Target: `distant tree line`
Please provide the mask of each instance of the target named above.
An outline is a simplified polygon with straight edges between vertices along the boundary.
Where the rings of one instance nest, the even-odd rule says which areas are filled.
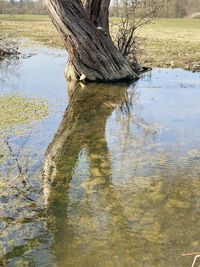
[[[124,12],[124,8],[132,3],[133,5],[138,7],[134,10],[136,17],[141,17],[150,12],[153,6],[153,9],[157,3],[159,7],[157,11],[154,15],[155,17],[174,18],[179,18],[189,16],[195,13],[200,12],[200,0],[111,0],[110,15],[116,17],[121,17]],[[0,0],[0,13],[3,14],[47,14],[46,10],[43,4],[42,0]],[[84,2],[84,0],[81,1]]]
[[[189,16],[195,13],[200,12],[200,0],[113,0],[112,3],[110,11],[111,16],[117,17],[121,17],[124,11],[124,7],[128,4],[136,5],[137,3],[137,8],[135,11],[137,17],[141,17],[145,14],[148,13],[147,9],[151,10],[152,6],[155,6],[156,3],[158,7],[156,14],[155,12],[154,15],[155,17],[172,18],[179,18]]]
[[[0,13],[3,14],[39,14],[46,14],[46,11],[42,1],[28,0],[18,0],[20,1],[12,0],[0,0]]]
[[[193,14],[193,13],[200,12],[200,0],[164,0],[163,8],[160,11],[160,16],[163,17],[172,17],[177,18],[189,16]]]

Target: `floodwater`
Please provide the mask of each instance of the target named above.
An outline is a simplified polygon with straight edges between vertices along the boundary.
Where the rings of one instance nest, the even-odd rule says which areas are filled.
[[[95,85],[66,84],[63,73],[66,61],[65,51],[38,46],[24,49],[25,56],[17,60],[0,62],[0,95],[18,94],[27,97],[36,97],[46,100],[49,105],[49,115],[41,121],[33,123],[23,134],[3,137],[8,152],[7,159],[0,162],[0,266],[13,266],[104,267],[191,267],[195,255],[200,254],[200,74],[177,69],[156,69],[143,75],[140,80],[133,84]],[[197,259],[195,267],[200,264]]]

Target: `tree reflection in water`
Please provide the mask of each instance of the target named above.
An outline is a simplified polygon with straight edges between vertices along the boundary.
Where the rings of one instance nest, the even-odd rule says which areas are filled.
[[[99,230],[102,232],[107,225],[114,223],[118,220],[116,216],[107,218],[108,214],[104,214],[104,208],[106,208],[108,213],[111,207],[111,212],[120,212],[123,219],[123,210],[118,199],[112,183],[112,170],[106,138],[106,123],[115,108],[119,107],[124,113],[129,113],[129,102],[127,90],[127,84],[105,85],[89,84],[91,85],[78,85],[71,95],[69,104],[57,133],[48,148],[45,156],[44,173],[44,193],[46,202],[53,215],[53,219],[55,220],[56,236],[55,244],[58,258],[61,260],[60,265],[73,264],[90,264],[87,260],[87,254],[91,254],[96,245],[89,246],[88,242],[92,242],[91,238],[100,239],[98,246],[102,246],[105,241],[101,240]],[[78,235],[76,241],[76,231],[82,231],[82,241]],[[85,253],[86,258],[79,257],[77,253]],[[73,251],[73,246],[77,247],[77,252]],[[82,246],[82,251],[78,251]],[[87,238],[88,233],[91,237]],[[98,259],[93,258],[94,262]],[[72,196],[72,202],[69,200]]]
[[[196,250],[200,245],[198,240],[200,215],[198,210],[200,184],[196,178],[200,169],[195,162],[189,162],[185,156],[174,162],[172,152],[157,149],[159,145],[155,138],[156,131],[148,131],[148,125],[141,119],[133,116],[130,104],[136,105],[134,88],[132,88],[133,98],[129,99],[126,85],[101,85],[92,84],[85,86],[77,85],[75,90],[71,90],[70,101],[58,131],[46,152],[43,179],[43,190],[48,213],[49,230],[54,232],[54,248],[58,266],[152,266],[156,267],[179,266],[189,266],[192,261],[192,257],[182,257],[181,254],[186,251]],[[121,110],[128,131],[121,137],[117,131],[112,137],[118,139],[111,142],[115,142],[114,148],[108,146],[106,133],[108,120],[112,118],[112,114],[115,109]],[[144,134],[134,135],[132,127],[141,128]]]

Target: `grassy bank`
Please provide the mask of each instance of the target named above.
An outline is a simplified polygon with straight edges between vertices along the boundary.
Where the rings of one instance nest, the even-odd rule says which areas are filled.
[[[192,70],[200,70],[200,20],[188,19],[158,19],[138,31],[138,35],[142,38],[141,47],[141,51],[138,57],[140,62],[144,65],[152,67],[179,67]],[[8,15],[0,15],[0,31],[8,35],[15,37],[30,37],[36,40],[51,46],[62,47],[62,42],[59,36],[51,22],[47,16],[27,15],[16,15],[12,16]]]
[[[188,19],[159,19],[146,26],[140,30],[139,35],[144,38],[144,42],[142,42],[142,52],[140,59],[142,63],[149,66],[166,67],[179,67],[188,69],[193,70],[200,70],[200,20]]]

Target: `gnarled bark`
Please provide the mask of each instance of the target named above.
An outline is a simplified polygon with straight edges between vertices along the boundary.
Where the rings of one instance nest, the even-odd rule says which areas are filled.
[[[110,0],[86,0],[85,8],[80,0],[45,0],[54,24],[62,36],[65,45],[69,55],[69,66],[67,74],[67,79],[75,79],[93,81],[115,81],[125,79],[136,79],[137,76],[127,61],[116,48],[109,35],[108,11]]]
[[[97,27],[102,27],[107,34],[109,34],[109,21],[108,16],[109,18],[109,10],[110,0],[95,0],[97,1],[91,0],[86,0],[85,9],[90,19],[96,26]]]

